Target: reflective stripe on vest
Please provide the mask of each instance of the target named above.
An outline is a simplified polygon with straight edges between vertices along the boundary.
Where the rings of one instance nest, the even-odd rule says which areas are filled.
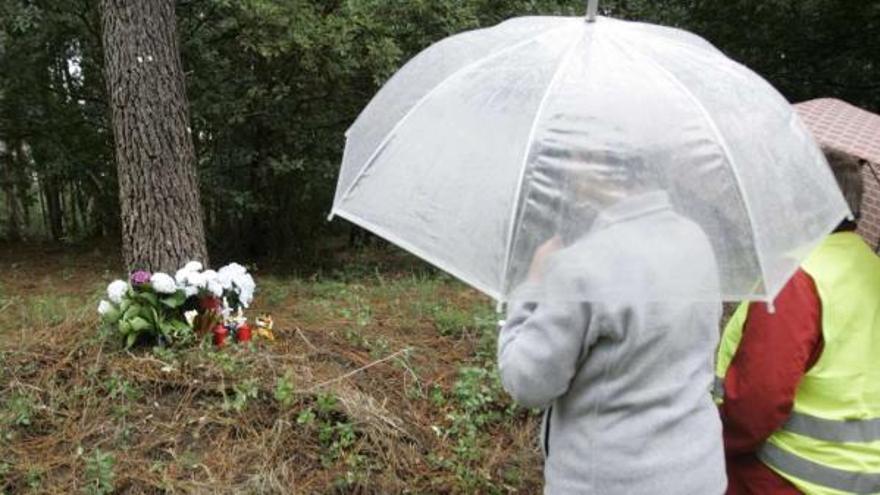
[[[767,442],[763,445],[758,454],[759,459],[766,464],[794,477],[837,490],[862,495],[870,495],[880,492],[880,473],[863,473],[847,471],[833,468],[807,460]]]
[[[861,420],[846,420],[840,421],[821,418],[799,412],[793,411],[783,427],[784,430],[801,435],[825,441],[843,443],[866,443],[880,440],[880,418]]]

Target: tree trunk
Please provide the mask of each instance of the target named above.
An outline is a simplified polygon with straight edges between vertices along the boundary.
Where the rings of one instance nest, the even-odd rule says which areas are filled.
[[[63,203],[57,179],[51,178],[44,178],[42,181],[42,193],[44,197],[48,216],[48,224],[50,236],[53,241],[61,241],[64,237],[63,208]]]
[[[15,165],[13,161],[12,153],[7,153],[5,144],[0,141],[0,169],[4,173],[0,179],[6,203],[6,211],[8,216],[7,227],[5,234],[6,239],[13,241],[18,241],[21,237],[21,231],[22,217],[15,185]]]
[[[115,142],[121,210],[123,257],[129,270],[143,269],[172,272],[189,260],[208,261],[195,161],[176,26],[174,0],[101,0],[105,66]]]

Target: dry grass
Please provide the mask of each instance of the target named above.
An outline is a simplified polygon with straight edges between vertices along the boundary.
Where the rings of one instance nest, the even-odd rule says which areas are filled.
[[[116,261],[98,252],[25,251],[8,245],[0,250],[0,493],[249,493],[534,493],[540,491],[541,464],[534,437],[536,419],[531,413],[511,407],[489,372],[493,342],[490,304],[479,295],[443,277],[372,266],[369,260],[347,260],[350,266],[369,267],[325,277],[281,279],[258,273],[258,311],[270,311],[276,319],[278,341],[216,351],[209,345],[187,350],[120,349],[114,338],[99,335],[94,310],[100,291],[115,272]],[[472,391],[484,399],[476,406],[464,404]],[[463,366],[479,371],[462,374]]]

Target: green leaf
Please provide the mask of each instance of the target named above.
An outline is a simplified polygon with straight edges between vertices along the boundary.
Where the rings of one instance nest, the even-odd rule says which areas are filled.
[[[138,334],[134,333],[129,333],[126,339],[125,348],[127,349],[131,347],[135,342],[137,338]]]
[[[140,333],[149,330],[153,328],[153,324],[141,317],[137,316],[131,320],[131,326],[135,333]]]
[[[123,335],[128,334],[132,332],[132,327],[131,323],[127,320],[124,319],[119,322],[119,330]]]
[[[121,319],[124,321],[129,321],[137,317],[141,310],[141,306],[137,304],[131,304],[124,312]]]
[[[138,294],[139,298],[146,302],[151,306],[158,306],[159,302],[156,294],[152,292],[142,292]]]
[[[185,332],[190,330],[190,326],[184,321],[175,319],[170,321],[170,323],[176,332]]]
[[[121,319],[122,314],[119,310],[115,309],[111,309],[103,315],[103,319],[106,323],[113,324],[117,323]]]
[[[161,303],[168,307],[172,309],[176,309],[182,306],[185,302],[187,298],[185,293],[182,291],[177,291],[177,292],[161,299]]]

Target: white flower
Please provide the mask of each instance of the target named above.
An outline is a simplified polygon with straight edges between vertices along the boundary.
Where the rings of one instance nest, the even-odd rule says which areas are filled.
[[[97,310],[100,315],[105,315],[114,309],[114,306],[109,302],[105,300],[101,300],[99,304]]]
[[[177,290],[177,286],[174,279],[167,274],[159,272],[153,274],[150,280],[150,282],[153,288],[157,293],[166,294],[174,294]]]
[[[211,293],[215,296],[219,297],[223,295],[224,289],[217,272],[213,270],[207,270],[202,273],[204,277],[205,283],[204,287]]]
[[[233,282],[236,287],[239,298],[239,301],[243,307],[247,308],[252,301],[256,285],[254,280],[250,274],[244,273],[234,278]]]
[[[129,287],[127,282],[120,280],[116,280],[109,284],[107,290],[108,298],[112,303],[116,304],[120,304],[124,295],[127,293]]]
[[[190,272],[187,276],[186,283],[197,288],[206,288],[208,279],[205,274],[200,272]]]
[[[231,276],[242,275],[247,273],[247,269],[243,266],[237,263],[233,262],[221,268],[219,271],[221,274],[224,273],[228,274]]]
[[[197,292],[200,290],[196,287],[192,286],[187,286],[183,287],[184,293],[187,298],[194,296],[199,293]]]
[[[184,313],[184,316],[187,323],[190,327],[192,327],[194,323],[195,318],[199,315],[197,310],[192,310]]]
[[[190,272],[197,272],[202,271],[203,267],[202,263],[201,263],[197,261],[189,261],[182,269],[183,271]]]
[[[230,263],[219,270],[218,274],[220,282],[224,289],[225,290],[229,290],[233,289],[233,284],[236,278],[247,274],[246,268],[239,264],[235,263]]]

